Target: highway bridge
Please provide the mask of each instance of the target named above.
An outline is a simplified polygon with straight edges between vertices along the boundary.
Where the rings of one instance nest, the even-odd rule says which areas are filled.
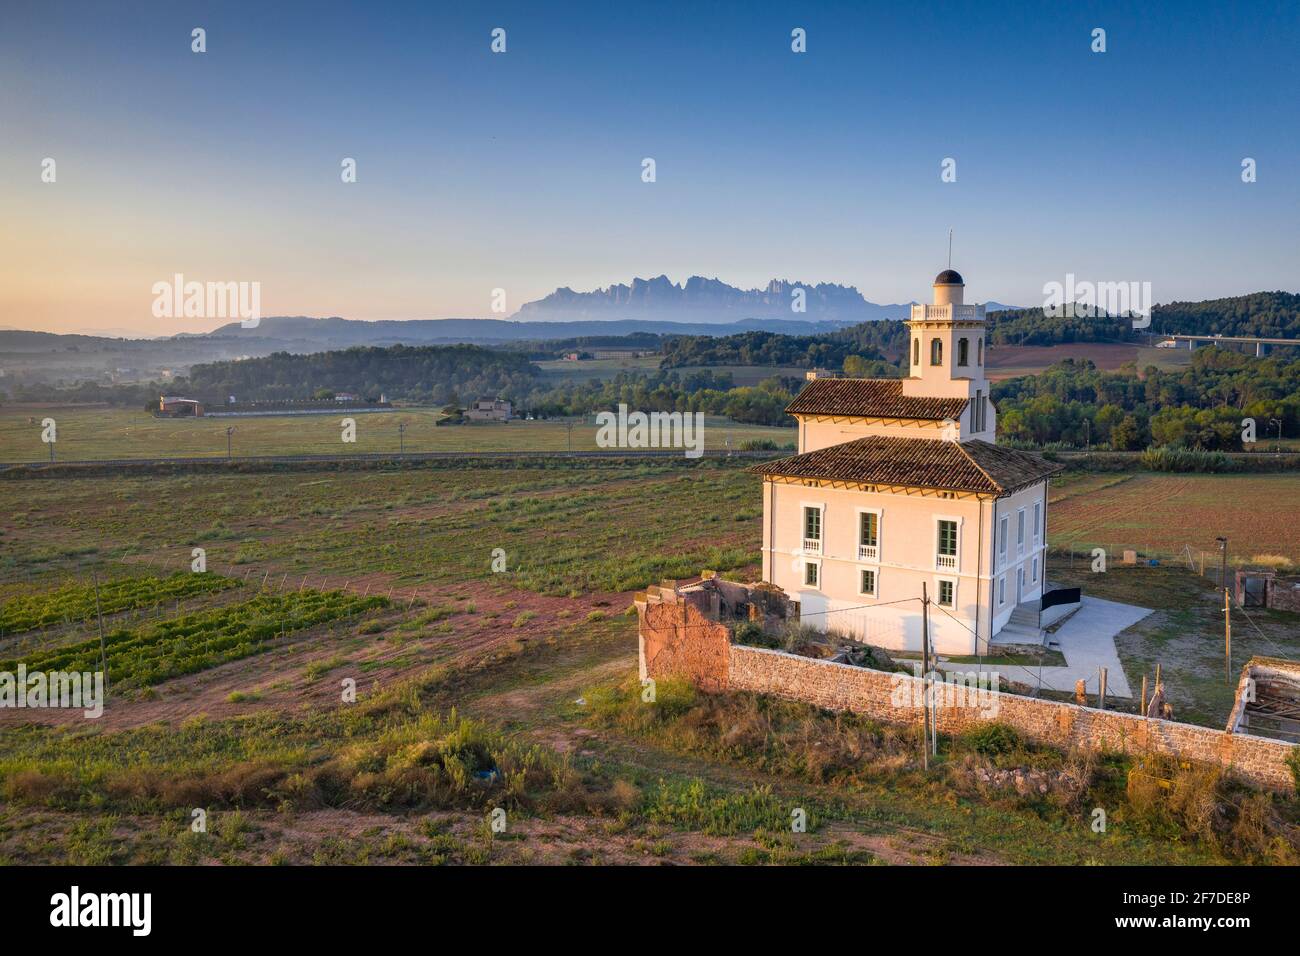
[[[1189,349],[1194,349],[1198,342],[1217,344],[1229,343],[1255,345],[1255,356],[1262,356],[1264,346],[1300,346],[1300,339],[1236,336],[1171,334],[1164,336],[1164,341],[1186,342]]]

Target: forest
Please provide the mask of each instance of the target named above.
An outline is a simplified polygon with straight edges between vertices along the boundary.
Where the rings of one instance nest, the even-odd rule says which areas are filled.
[[[1279,434],[1294,438],[1300,430],[1300,359],[1272,356],[1258,358],[1229,350],[1210,347],[1196,350],[1190,367],[1174,371],[1128,366],[1112,372],[1098,370],[1092,362],[1063,361],[1034,376],[1023,376],[995,384],[991,393],[998,409],[999,438],[1038,445],[1106,445],[1121,451],[1163,445],[1218,451],[1242,450],[1243,419],[1254,419],[1256,438],[1262,444]]]

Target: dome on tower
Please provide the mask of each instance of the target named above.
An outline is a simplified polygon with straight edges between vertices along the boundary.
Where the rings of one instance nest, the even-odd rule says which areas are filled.
[[[961,275],[954,270],[948,269],[939,274],[934,281],[934,285],[964,285],[964,281]]]

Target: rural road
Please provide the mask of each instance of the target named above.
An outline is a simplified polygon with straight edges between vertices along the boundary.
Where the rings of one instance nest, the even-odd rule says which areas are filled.
[[[287,455],[179,457],[0,463],[0,477],[85,477],[102,469],[112,472],[146,471],[152,468],[205,466],[214,470],[286,465],[310,465],[340,463],[384,463],[455,462],[570,459],[613,460],[686,459],[681,449],[647,450],[431,452],[393,453],[358,453],[334,455]],[[766,459],[792,453],[787,451],[734,451],[712,450],[703,452],[700,457],[708,459]]]

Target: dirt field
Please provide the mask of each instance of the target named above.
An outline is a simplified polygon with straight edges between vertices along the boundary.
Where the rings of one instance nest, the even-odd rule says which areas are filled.
[[[1199,566],[1201,552],[1207,552],[1211,564],[1218,559],[1217,536],[1229,537],[1230,556],[1243,561],[1258,557],[1281,556],[1300,565],[1300,476],[1292,474],[1221,475],[1126,473],[1071,477],[1055,484],[1050,504],[1049,534],[1052,546],[1085,552],[1099,546],[1117,554],[1128,547],[1154,557],[1174,557],[1189,547]]]
[[[1058,362],[1068,359],[1092,361],[1099,369],[1114,370],[1132,361],[1140,368],[1150,364],[1165,370],[1190,365],[1190,352],[1186,350],[1160,349],[1125,343],[1066,343],[1053,346],[1025,346],[1003,345],[988,348],[986,362],[988,378],[994,381],[1038,373]]]

